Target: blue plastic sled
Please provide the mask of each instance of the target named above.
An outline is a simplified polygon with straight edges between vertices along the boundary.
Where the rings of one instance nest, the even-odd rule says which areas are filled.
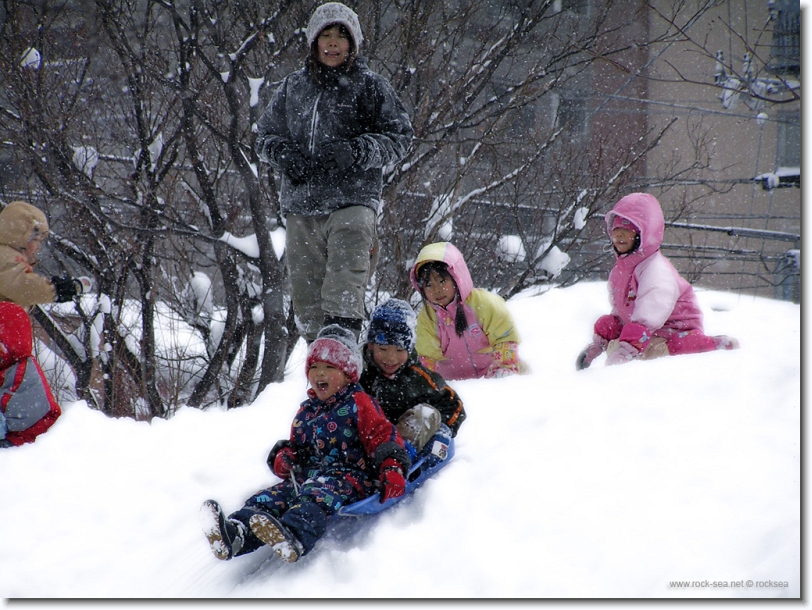
[[[357,517],[375,514],[387,509],[415,491],[419,487],[429,478],[451,461],[455,453],[454,442],[453,438],[438,435],[431,439],[424,450],[431,451],[426,455],[422,455],[412,466],[406,478],[407,482],[405,494],[396,498],[392,498],[381,504],[378,492],[364,499],[340,508],[336,514],[345,517]]]

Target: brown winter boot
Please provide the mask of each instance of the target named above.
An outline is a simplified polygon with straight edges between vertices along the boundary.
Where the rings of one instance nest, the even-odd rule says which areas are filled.
[[[271,546],[275,553],[285,562],[292,563],[298,560],[300,556],[304,554],[304,550],[296,537],[289,530],[270,514],[264,513],[259,513],[252,516],[249,521],[249,525],[254,535],[267,545]]]

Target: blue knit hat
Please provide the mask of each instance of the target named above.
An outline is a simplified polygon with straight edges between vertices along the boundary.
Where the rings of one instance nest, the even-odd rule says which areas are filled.
[[[367,343],[372,343],[380,345],[393,345],[411,352],[415,344],[415,337],[416,315],[409,304],[405,301],[393,298],[375,308],[372,314],[367,332]]]

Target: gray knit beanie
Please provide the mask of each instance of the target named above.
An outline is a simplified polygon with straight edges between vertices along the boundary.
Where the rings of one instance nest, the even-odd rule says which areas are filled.
[[[356,53],[363,42],[363,36],[359,20],[357,15],[353,10],[341,3],[337,2],[328,2],[318,7],[314,12],[308,24],[306,32],[308,45],[310,47],[324,28],[336,24],[340,24],[345,26],[352,36],[355,45]]]

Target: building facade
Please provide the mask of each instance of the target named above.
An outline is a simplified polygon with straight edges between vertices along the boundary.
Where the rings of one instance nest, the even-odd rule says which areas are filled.
[[[647,163],[646,178],[658,190],[672,222],[666,233],[664,251],[688,277],[701,286],[800,302],[800,274],[801,196],[800,5],[798,0],[727,0],[717,3],[697,21],[681,24],[685,35],[651,47],[646,69],[648,121],[653,128],[677,119]],[[662,18],[670,4],[657,0],[650,11],[649,35],[653,41],[667,25]],[[695,165],[683,183],[657,184],[666,167]]]

